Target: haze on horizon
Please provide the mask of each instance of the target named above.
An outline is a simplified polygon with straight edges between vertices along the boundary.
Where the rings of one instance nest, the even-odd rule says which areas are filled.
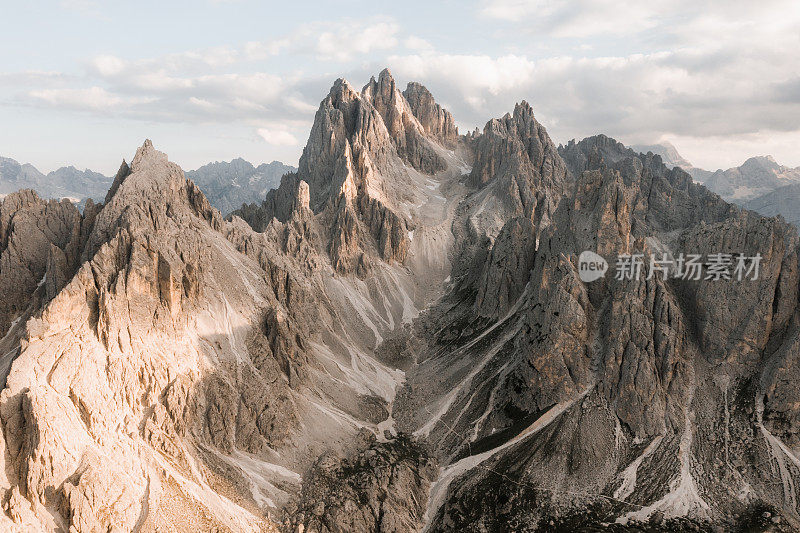
[[[423,2],[407,1],[390,7],[350,0],[339,2],[336,10],[322,2],[268,5],[250,0],[210,0],[161,3],[145,0],[132,4],[86,0],[4,4],[0,46],[6,51],[0,71],[0,155],[31,163],[44,172],[69,164],[109,174],[148,137],[185,169],[242,156],[256,164],[276,159],[296,166],[318,105],[335,78],[345,77],[359,88],[387,65],[403,88],[411,80],[423,83],[453,114],[462,133],[512,110],[515,102],[525,99],[557,143],[602,132],[628,144],[672,142],[691,163],[711,170],[738,165],[749,156],[771,154],[782,164],[800,167],[800,60],[793,51],[800,48],[800,4],[786,0],[714,2],[657,1],[645,6],[630,0],[559,2],[508,0]]]

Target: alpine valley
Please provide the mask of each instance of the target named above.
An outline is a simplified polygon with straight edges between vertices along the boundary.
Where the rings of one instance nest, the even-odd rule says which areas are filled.
[[[526,101],[474,134],[459,135],[453,117],[417,82],[401,90],[386,69],[359,90],[340,78],[320,105],[299,165],[262,199],[224,218],[180,168],[146,140],[129,164],[123,162],[102,203],[89,200],[81,212],[69,201],[44,200],[31,190],[10,193],[0,204],[0,457],[0,530],[77,532],[258,531],[310,532],[515,531],[798,531],[800,527],[800,335],[798,235],[793,226],[728,203],[652,153],[640,154],[603,135],[556,147]],[[657,275],[618,280],[613,273],[587,284],[578,276],[578,255],[588,249],[611,261],[620,254],[658,255],[730,253],[762,257],[757,280],[695,281]]]

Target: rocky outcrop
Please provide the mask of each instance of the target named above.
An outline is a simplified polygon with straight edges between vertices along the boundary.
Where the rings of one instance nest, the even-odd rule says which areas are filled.
[[[473,197],[469,222],[473,234],[478,238],[485,236],[494,239],[508,219],[524,216],[538,226],[547,225],[555,210],[558,199],[564,195],[569,181],[567,168],[545,130],[534,117],[532,109],[525,101],[515,107],[514,113],[488,122],[483,133],[471,143],[475,158],[469,180],[474,187],[483,188],[482,192]]]
[[[435,465],[409,437],[401,437],[379,444],[372,433],[364,432],[361,437],[367,447],[352,457],[342,460],[333,456],[323,456],[317,462],[312,476],[305,485],[296,522],[308,531],[318,531],[322,533],[416,531],[421,527],[428,496],[428,489],[436,474]]]
[[[475,150],[476,159],[471,176],[472,183],[482,185],[502,177],[506,173],[519,169],[529,168],[537,173],[537,185],[544,187],[558,186],[566,178],[566,168],[544,127],[535,119],[531,106],[524,101],[515,107],[513,115],[508,113],[500,119],[493,119],[487,123],[482,136],[478,138]]]
[[[422,85],[416,82],[410,82],[402,93],[408,103],[412,112],[424,129],[425,133],[439,141],[443,146],[454,147],[458,140],[458,130],[451,114],[437,103],[430,92]]]
[[[131,174],[131,169],[124,159],[123,160],[119,169],[105,197],[104,203],[107,204],[114,196],[117,192],[120,186],[127,176]]]
[[[13,301],[20,323],[1,339],[0,448],[7,461],[0,477],[3,530],[154,530],[158,528],[246,531],[272,530],[277,519],[285,531],[736,530],[767,522],[776,530],[798,530],[798,395],[800,242],[792,225],[732,206],[653,153],[639,154],[602,135],[556,148],[525,102],[478,133],[458,138],[450,118],[419,85],[400,93],[387,70],[358,92],[341,79],[322,103],[300,165],[263,203],[225,221],[193,182],[148,141],[121,170],[103,206],[88,203],[83,213],[25,192],[7,198],[0,209],[0,286],[13,293],[15,279],[31,280]],[[739,257],[759,259],[757,275],[733,271]],[[609,265],[589,280],[581,256]],[[699,279],[686,274],[689,254],[705,263]],[[727,257],[729,270],[717,280],[704,277]]]
[[[405,220],[389,209],[379,201],[362,194],[359,198],[359,210],[361,217],[378,246],[378,251],[381,257],[388,262],[396,261],[402,263],[407,256],[409,245],[408,228]]]
[[[46,294],[51,298],[63,284],[65,279],[72,276],[81,243],[82,216],[69,201],[41,200],[33,190],[25,190],[7,196],[0,207],[0,268],[4,274],[0,278],[0,332],[5,334],[14,320],[21,319],[26,312],[37,288],[46,283]]]
[[[519,217],[506,222],[494,243],[479,288],[475,303],[477,312],[484,316],[499,318],[509,310],[523,292],[529,278],[525,275],[533,269],[536,250],[536,237],[534,225],[528,219]]]
[[[541,183],[553,199],[547,223],[535,228],[528,218],[508,218],[499,232],[485,243],[488,252],[461,255],[468,262],[452,291],[428,315],[432,357],[410,372],[395,407],[395,417],[408,421],[400,427],[430,441],[449,465],[433,489],[431,531],[513,529],[523,524],[572,529],[597,525],[608,512],[622,525],[644,522],[675,528],[745,523],[755,501],[771,509],[782,508],[782,519],[794,524],[791,487],[798,475],[783,447],[796,441],[790,388],[796,330],[798,249],[796,232],[783,221],[766,219],[732,206],[697,184],[680,168],[666,169],[659,156],[633,153],[612,139],[600,135],[562,148],[556,168],[569,168],[576,182],[561,189]],[[723,281],[681,279],[673,262],[666,276],[649,263],[694,253],[706,258],[721,250],[733,257],[758,255],[762,262],[758,279]],[[611,266],[603,279],[587,283],[578,278],[577,257],[585,249],[604,256]],[[641,254],[640,277],[617,277],[617,255]],[[494,177],[465,200],[467,225],[474,219],[470,205],[489,205]],[[414,390],[441,390],[441,395],[421,406]],[[751,462],[753,454],[777,466],[768,476]],[[483,319],[472,316],[476,304]],[[769,483],[785,487],[775,493]],[[497,166],[491,175],[503,176]]]
[[[413,227],[408,217],[409,205],[419,193],[420,183],[405,165],[425,174],[434,174],[445,169],[446,164],[441,153],[444,145],[453,149],[457,134],[451,115],[435,103],[425,88],[417,84],[408,86],[407,92],[414,101],[413,107],[398,89],[389,71],[385,69],[359,92],[343,79],[337,80],[320,106],[296,174],[285,175],[279,188],[269,193],[261,206],[245,206],[232,214],[242,217],[257,231],[264,231],[273,218],[280,222],[286,222],[297,205],[305,204],[322,219],[328,238],[322,245],[328,252],[334,268],[341,273],[354,273],[363,278],[368,270],[372,255],[389,262],[404,262],[410,245],[409,232]],[[297,198],[299,182],[307,183],[302,199]]]
[[[416,116],[415,110],[421,113],[437,112],[435,101],[431,97],[429,101],[421,102],[422,93],[418,90],[412,90],[411,95],[415,97],[415,108],[407,101],[404,94],[399,91],[389,70],[384,68],[377,80],[373,77],[362,91],[363,98],[369,101],[380,114],[393,144],[399,156],[421,172],[433,174],[445,168],[445,163],[432,144],[425,139],[426,132],[438,140],[445,140],[437,134],[436,129],[428,130]],[[438,112],[442,121],[446,121],[445,112],[439,107]],[[433,129],[442,127],[431,122],[430,125]],[[425,118],[430,121],[435,120],[433,116]],[[423,109],[423,106],[429,106],[433,109]]]
[[[253,204],[246,204],[231,213],[231,216],[238,216],[247,222],[255,231],[263,232],[274,218],[282,222],[289,220],[294,209],[298,204],[305,204],[305,189],[302,199],[298,197],[300,180],[296,173],[287,173],[282,177],[280,186],[270,191],[263,202],[259,205]],[[310,208],[311,202],[309,187],[308,203],[306,207]]]
[[[219,233],[223,220],[181,170],[146,141],[100,212],[89,206],[93,224],[76,250],[53,238],[44,249],[41,268],[53,276],[45,280],[46,292],[54,298],[28,321],[20,350],[7,378],[7,386],[0,397],[0,410],[9,460],[9,482],[31,506],[53,509],[64,523],[77,530],[134,530],[146,522],[179,524],[196,508],[219,507],[220,497],[196,469],[197,446],[209,446],[228,454],[236,448],[257,454],[283,441],[296,425],[296,408],[289,396],[290,370],[302,353],[300,332],[273,316],[266,329],[254,331],[248,314],[257,313],[250,291],[260,276],[229,262],[236,249]],[[251,531],[267,521],[225,499],[228,503],[205,523]],[[230,335],[215,333],[214,313],[228,313],[230,303],[242,314],[225,316]],[[47,211],[55,206],[33,199],[28,204],[42,210],[40,220],[57,229]],[[22,207],[12,219],[11,244],[26,215]],[[80,255],[87,258],[72,276],[63,268]],[[80,215],[74,210],[72,234],[81,236]],[[166,503],[177,498],[187,501],[183,511]],[[37,381],[38,368],[49,376],[46,386]],[[282,307],[272,295],[273,309]]]

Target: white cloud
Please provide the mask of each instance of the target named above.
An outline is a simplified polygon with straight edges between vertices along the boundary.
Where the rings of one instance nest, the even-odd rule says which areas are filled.
[[[305,23],[283,36],[259,42],[250,41],[237,46],[221,46],[175,53],[149,58],[126,59],[110,54],[100,54],[87,62],[87,73],[93,84],[105,92],[100,102],[115,100],[113,105],[81,106],[102,113],[107,108],[113,108],[114,112],[145,120],[199,122],[241,120],[248,122],[263,120],[294,120],[303,116],[309,123],[327,86],[335,76],[318,77],[305,75],[299,70],[279,73],[263,72],[264,65],[255,64],[279,55],[309,61],[348,63],[370,54],[400,46],[399,25],[391,19],[371,18],[365,19]],[[420,39],[411,39],[408,43],[421,48],[431,49],[429,45]],[[141,97],[148,105],[136,105]]]
[[[772,155],[779,163],[791,166],[800,166],[797,147],[800,146],[800,131],[784,131],[765,130],[754,133],[732,136],[665,135],[662,139],[675,145],[680,154],[696,166],[710,170],[725,169],[740,165],[749,157],[760,155]]]
[[[460,124],[481,126],[490,118],[512,110],[515,102],[525,99],[532,103],[539,118],[559,142],[603,132],[635,143],[663,136],[728,137],[752,135],[764,131],[800,131],[800,79],[781,62],[769,66],[762,58],[766,54],[751,48],[729,60],[717,50],[700,48],[606,57],[585,57],[563,56],[535,60],[525,55],[456,55],[433,52],[392,57],[390,63],[396,76],[423,81],[438,99],[447,103]]]
[[[429,41],[417,36],[413,35],[406,38],[403,42],[404,46],[409,49],[414,51],[421,52],[433,51],[434,49],[433,45]]]
[[[304,23],[270,38],[144,58],[101,54],[87,61],[85,75],[39,72],[0,74],[0,88],[18,92],[5,100],[13,103],[88,111],[101,116],[118,115],[152,122],[242,124],[252,141],[259,138],[277,146],[295,146],[311,124],[317,105],[334,79],[343,76],[358,82],[388,65],[401,83],[412,80],[423,82],[462,126],[483,126],[488,119],[512,110],[515,103],[526,98],[557,142],[602,132],[632,143],[670,138],[685,152],[700,156],[682,147],[690,141],[719,156],[713,144],[739,150],[749,142],[768,142],[777,147],[776,158],[788,151],[776,141],[783,131],[794,140],[800,130],[800,80],[797,56],[787,51],[800,49],[800,5],[781,0],[710,2],[656,0],[647,4],[630,0],[525,1],[491,0],[478,4],[481,27],[495,40],[485,53],[471,53],[479,39],[448,40],[454,34],[410,34],[394,18],[345,19]]]
[[[648,35],[650,39],[658,39],[671,35],[688,38],[693,41],[710,40],[715,36],[732,37],[731,32],[746,27],[757,29],[770,28],[797,14],[797,3],[792,0],[765,0],[755,3],[744,0],[713,0],[706,2],[697,2],[693,0],[651,0],[644,2],[637,0],[486,0],[478,2],[476,13],[481,17],[518,24],[519,30],[562,38],[584,38],[595,37]],[[739,36],[748,40],[748,32]]]
[[[94,68],[103,76],[113,76],[119,74],[125,69],[126,65],[125,61],[118,57],[112,55],[104,54],[105,55],[100,55],[94,58],[92,62]]]
[[[278,129],[258,128],[257,132],[260,137],[269,144],[279,146],[296,146],[300,144],[296,137],[287,131]]]
[[[664,10],[665,1],[609,0],[490,0],[484,3],[478,12],[483,16],[513,22],[534,23],[537,31],[545,31],[549,34],[559,37],[584,37],[594,35],[616,35],[645,30],[654,26],[658,17]]]
[[[190,97],[189,102],[193,105],[205,110],[215,110],[219,107],[215,104],[205,99],[194,97]]]
[[[112,110],[124,104],[130,104],[145,101],[141,99],[127,100],[112,94],[100,87],[95,86],[85,89],[47,89],[30,91],[28,95],[32,101],[51,106],[75,110]]]
[[[399,31],[399,25],[390,21],[357,21],[338,24],[331,31],[321,31],[316,40],[316,51],[320,60],[333,60],[343,62],[350,60],[359,55],[365,55],[374,50],[384,50],[394,48],[398,43],[397,35]]]
[[[393,56],[387,61],[393,66],[394,72],[408,79],[431,80],[429,79],[445,80],[465,98],[474,97],[481,93],[497,95],[507,91],[513,91],[532,82],[535,66],[534,62],[522,56],[506,55],[494,58],[487,55],[458,55],[431,53],[403,56]]]

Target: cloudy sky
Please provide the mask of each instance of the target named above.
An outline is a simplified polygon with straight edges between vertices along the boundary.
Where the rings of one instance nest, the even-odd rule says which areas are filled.
[[[483,126],[488,119],[512,110],[515,101],[528,100],[556,143],[603,132],[628,144],[670,141],[695,165],[711,169],[739,165],[747,156],[771,154],[781,163],[800,167],[800,5],[796,0],[726,1],[535,0],[417,1],[258,2],[254,0],[135,1],[65,0],[32,2],[1,2],[0,48],[0,153],[48,171],[69,163],[112,175],[123,156],[129,158],[146,137],[186,169],[241,156],[256,164],[276,159],[296,165],[317,107],[335,78],[344,77],[358,87],[387,65],[401,85],[420,80],[453,113],[462,131]]]

